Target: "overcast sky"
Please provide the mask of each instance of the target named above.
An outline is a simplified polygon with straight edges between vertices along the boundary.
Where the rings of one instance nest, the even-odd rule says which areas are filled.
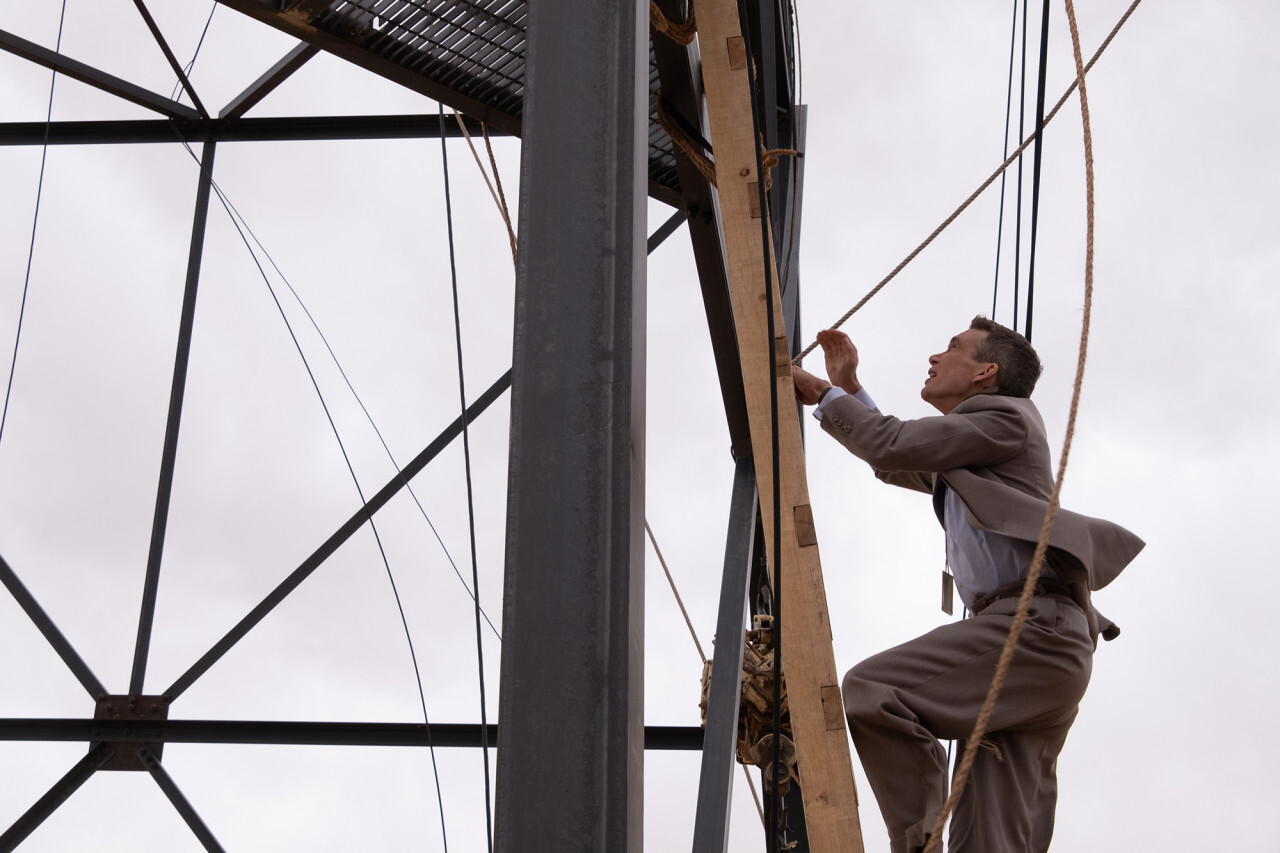
[[[1266,816],[1280,793],[1270,724],[1280,710],[1273,560],[1266,533],[1274,524],[1278,277],[1273,46],[1280,8],[1263,1],[1146,0],[1088,78],[1096,175],[1095,300],[1084,395],[1062,499],[1068,508],[1122,522],[1149,542],[1146,551],[1096,602],[1125,632],[1100,649],[1080,716],[1062,756],[1056,851],[1274,849]],[[0,551],[110,690],[127,691],[153,508],[198,169],[181,145],[52,147],[48,153],[20,351],[0,453]],[[804,100],[809,106],[802,249],[805,337],[840,317],[1001,162],[1012,4],[837,2],[800,4]],[[147,690],[161,692],[355,510],[359,499],[318,399],[257,265],[218,204],[211,212]],[[398,461],[409,460],[457,416],[458,396],[439,141],[221,144],[214,177],[313,314]],[[173,718],[417,721],[423,716],[397,605],[373,536],[366,527],[173,705]],[[443,848],[431,756],[421,749],[168,746],[167,769],[228,850],[435,850]],[[646,512],[706,648],[713,632],[733,465],[686,231],[680,230],[649,259]],[[946,620],[937,605],[944,543],[926,498],[880,485],[858,461],[811,427],[808,472],[840,670]],[[862,351],[862,377],[882,409],[907,418],[931,413],[918,396],[928,356],[992,304],[999,188],[994,188],[846,326]],[[1046,134],[1033,337],[1047,368],[1036,394],[1055,448],[1061,445],[1080,335],[1085,236],[1083,148],[1078,100],[1072,98]],[[410,626],[432,722],[476,722],[480,714],[471,601],[418,507],[401,494],[377,521]],[[473,399],[509,367],[514,275],[504,227],[463,142],[449,143],[467,392]],[[201,849],[154,783],[142,773],[94,776],[21,849]],[[93,704],[11,599],[0,595],[0,717],[88,717]],[[174,76],[128,0],[69,0],[62,53],[166,95]],[[696,725],[700,661],[650,548],[647,580],[646,715],[650,725]],[[436,112],[434,103],[322,54],[249,115]],[[508,412],[506,395],[475,423],[471,437],[481,603],[500,629]],[[41,151],[0,146],[0,346],[7,375],[26,269]],[[291,39],[219,6],[192,75],[202,101],[217,111],[295,44]],[[391,477],[391,464],[284,282],[260,253],[368,496]],[[646,849],[686,848],[693,824],[697,754],[646,754]],[[11,824],[85,752],[82,744],[0,744],[0,827]],[[455,442],[413,484],[459,571],[471,578],[462,448]],[[450,850],[485,849],[480,755],[471,749],[436,751]],[[0,53],[0,121],[42,121],[49,106],[49,71]],[[148,112],[61,77],[53,93],[53,119],[148,118]],[[178,57],[190,58],[213,3],[149,3]],[[59,4],[0,1],[0,27],[53,49]],[[1075,75],[1063,8],[1053,5],[1048,87],[1052,103]],[[1082,47],[1090,55],[1128,4],[1110,0],[1079,6]],[[734,805],[732,850],[760,849],[760,823],[742,782]],[[866,850],[888,850],[879,812],[858,770]],[[489,720],[496,719],[500,642],[484,628]],[[507,196],[516,203],[519,142],[495,141]],[[1013,322],[1011,257],[1004,258],[996,320]],[[650,231],[672,211],[651,202]]]

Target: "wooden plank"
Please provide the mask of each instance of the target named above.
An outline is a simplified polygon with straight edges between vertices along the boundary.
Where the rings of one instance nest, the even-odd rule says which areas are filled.
[[[786,341],[769,341],[765,295],[765,256],[774,271],[773,245],[764,246],[757,200],[756,147],[746,58],[735,0],[698,0],[697,20],[704,86],[714,154],[726,252],[756,465],[759,498],[770,560],[773,556],[773,482],[768,456],[772,446],[769,382],[776,382],[780,409],[778,436],[780,464],[782,615],[783,662],[810,846],[815,853],[863,850],[850,751],[845,729],[818,546],[810,512],[800,426],[793,414],[794,388]],[[775,279],[772,303],[777,331],[783,329],[781,304]]]

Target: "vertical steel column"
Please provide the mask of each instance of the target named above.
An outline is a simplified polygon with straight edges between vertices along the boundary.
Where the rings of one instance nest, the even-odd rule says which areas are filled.
[[[737,462],[732,497],[716,632],[716,643],[708,702],[693,843],[693,853],[724,853],[727,849],[733,775],[736,769],[736,749],[741,689],[744,632],[747,626],[748,582],[752,572],[758,508],[754,463],[750,456]]]
[[[497,767],[497,849],[506,853],[536,849],[643,853],[643,575],[646,147],[648,7],[633,0],[536,0],[530,3],[523,130],[519,255],[515,315],[504,617]]]

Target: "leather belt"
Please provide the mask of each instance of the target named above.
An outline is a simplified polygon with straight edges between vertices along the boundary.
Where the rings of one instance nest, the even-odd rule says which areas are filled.
[[[1025,584],[1025,578],[1002,586],[976,597],[970,609],[973,614],[977,614],[996,601],[1021,595]],[[1040,577],[1036,583],[1034,595],[1038,596],[1051,595],[1061,595],[1074,600],[1069,585],[1058,579],[1049,577]]]

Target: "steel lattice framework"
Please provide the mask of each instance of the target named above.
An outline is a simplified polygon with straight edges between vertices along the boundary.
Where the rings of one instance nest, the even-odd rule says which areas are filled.
[[[222,4],[295,37],[299,43],[215,115],[202,103],[142,0],[134,2],[195,106],[189,106],[2,30],[0,48],[153,112],[157,117],[133,120],[0,123],[0,146],[174,143],[175,136],[202,146],[202,167],[165,440],[153,535],[129,693],[113,694],[96,677],[10,565],[0,557],[0,580],[96,703],[93,719],[0,719],[0,740],[86,742],[88,753],[0,837],[0,849],[13,849],[101,768],[149,772],[206,849],[221,850],[212,832],[165,771],[164,743],[464,746],[501,742],[499,726],[350,723],[179,720],[168,717],[171,703],[302,582],[463,431],[460,415],[167,690],[146,696],[143,687],[167,515],[215,152],[221,142],[421,138],[462,133],[455,125],[416,115],[255,117],[245,115],[320,51],[331,53],[463,113],[469,132],[525,137],[530,70],[525,66],[539,13],[543,37],[595,21],[611,26],[590,1],[544,4],[534,11],[527,0],[219,0]],[[742,632],[746,605],[758,612],[769,608],[752,473],[751,450],[713,188],[673,143],[656,118],[658,98],[711,157],[701,129],[698,44],[682,47],[655,33],[636,63],[647,78],[647,195],[676,207],[673,218],[649,238],[649,251],[686,221],[693,245],[733,448],[738,459],[718,631],[723,637]],[[789,3],[747,2],[747,21],[758,51],[760,114],[778,118],[765,127],[767,148],[798,148],[803,115],[794,103]],[[737,680],[719,686],[707,739],[695,850],[724,850]],[[770,195],[788,328],[798,341],[798,280],[795,276],[801,175],[797,161],[783,160]],[[696,728],[648,727],[643,730],[644,749],[703,749],[703,732]],[[519,364],[472,401],[464,421],[472,421],[522,378]],[[560,153],[541,138],[525,140],[525,164],[550,162]],[[676,21],[689,14],[683,0],[660,0],[659,7]],[[576,105],[544,95],[544,108],[571,113]],[[548,217],[567,217],[575,201],[568,193]],[[512,493],[537,487],[512,471]],[[589,56],[582,59],[582,74],[603,73]],[[517,813],[541,810],[536,802],[510,804]],[[600,793],[606,801],[635,795],[612,789]],[[568,376],[582,368],[567,362],[558,365]],[[513,551],[508,547],[508,590],[512,582]],[[516,622],[515,603],[506,601],[507,619]],[[606,189],[588,185],[586,198]],[[536,72],[554,76],[549,63]],[[635,380],[643,393],[643,369]]]

